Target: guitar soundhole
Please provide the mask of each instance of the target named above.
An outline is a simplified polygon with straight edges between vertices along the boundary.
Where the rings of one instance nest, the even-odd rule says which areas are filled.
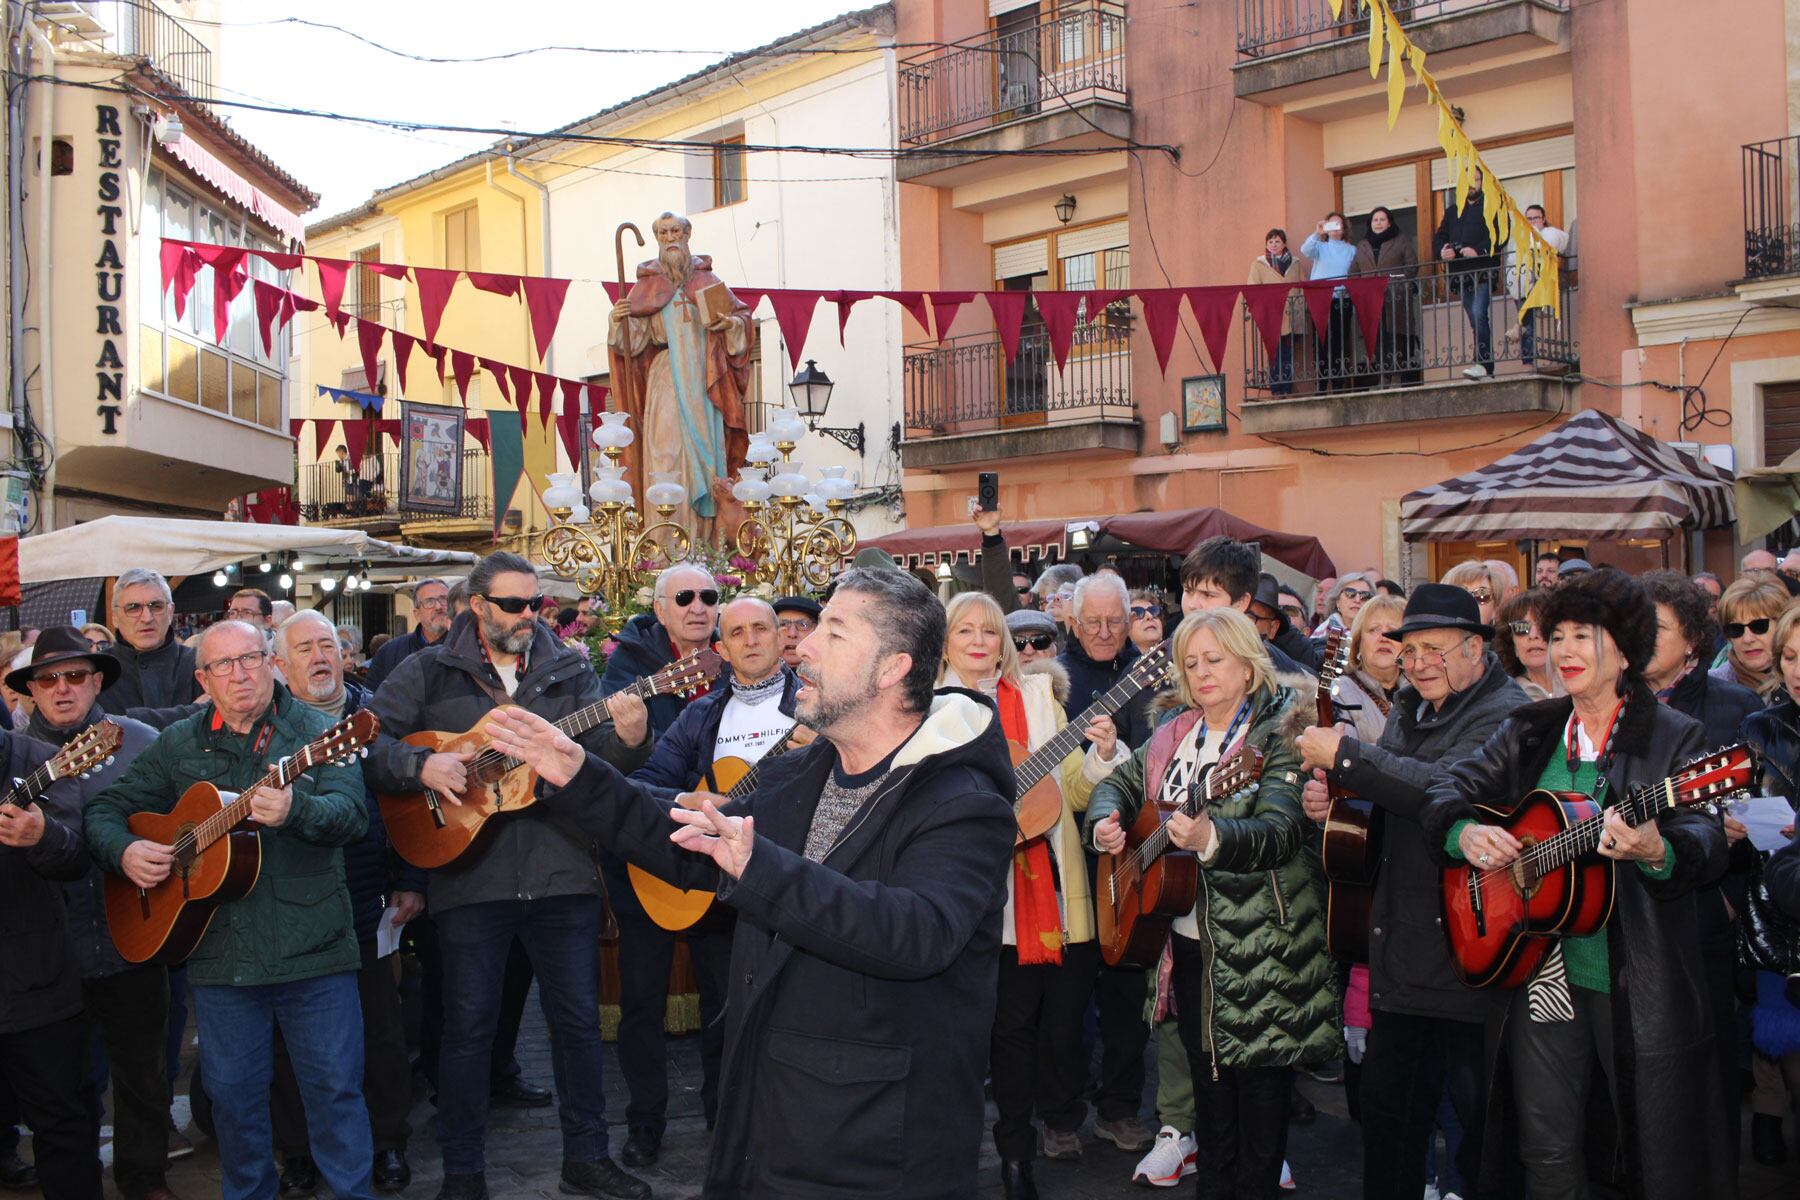
[[[173,847],[172,873],[183,878],[190,876],[197,858],[196,844],[192,836],[195,826],[192,822],[182,825],[178,832]]]
[[[1542,879],[1535,874],[1527,861],[1526,855],[1537,839],[1526,837],[1520,839],[1522,848],[1520,857],[1507,868],[1508,875],[1516,892],[1527,901],[1533,898],[1542,885]]]

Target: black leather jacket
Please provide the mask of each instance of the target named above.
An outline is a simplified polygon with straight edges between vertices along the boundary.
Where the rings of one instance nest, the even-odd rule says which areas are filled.
[[[1800,802],[1800,706],[1783,690],[1768,706],[1750,714],[1743,722],[1742,735],[1757,753],[1766,779],[1775,792],[1787,796],[1791,802]]]

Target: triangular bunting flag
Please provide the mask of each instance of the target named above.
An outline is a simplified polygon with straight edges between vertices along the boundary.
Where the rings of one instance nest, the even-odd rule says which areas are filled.
[[[523,294],[539,359],[544,359],[559,322],[570,282],[566,279],[528,277],[522,280]]]
[[[243,251],[238,251],[234,260],[227,265],[224,261],[215,262],[213,269],[215,297],[214,304],[214,318],[216,341],[221,346],[226,345],[230,318],[230,305],[243,290],[249,279]]]
[[[520,276],[475,272],[471,271],[467,273],[470,282],[478,289],[502,296],[517,297],[520,289]]]
[[[1338,285],[1334,279],[1318,282],[1307,282],[1300,285],[1305,303],[1313,323],[1313,328],[1323,334],[1330,326],[1332,315],[1332,302],[1335,289]]]
[[[266,355],[273,356],[273,335],[277,319],[284,307],[285,296],[284,291],[260,280],[254,280],[252,290],[260,338]]]
[[[1137,296],[1143,308],[1145,325],[1161,371],[1165,376],[1175,334],[1180,322],[1181,289],[1173,288],[1137,289]]]
[[[1033,295],[1046,329],[1053,358],[1059,370],[1065,368],[1071,347],[1078,310],[1084,294],[1079,292],[1040,292]]]
[[[762,298],[767,294],[767,290],[739,287],[734,287],[729,289],[734,297],[746,306],[747,310],[753,313],[758,307]]]
[[[489,421],[485,418],[473,418],[465,420],[464,428],[466,432],[478,442],[484,451],[488,451],[490,447],[489,434]]]
[[[509,406],[514,403],[510,382],[506,373],[508,369],[506,365],[481,356],[478,360],[480,367],[491,375],[504,400]]]
[[[562,401],[556,417],[557,433],[568,455],[570,464],[578,468],[581,460],[581,432],[580,425],[581,385],[578,381],[563,380],[561,384]]]
[[[381,347],[387,331],[385,327],[370,321],[357,319],[357,336],[361,359],[365,372],[365,389],[376,393],[379,383],[379,359]]]
[[[539,398],[539,413],[542,428],[547,430],[557,410],[557,395],[559,380],[547,374],[540,373],[535,376]]]
[[[405,265],[386,263],[368,260],[356,260],[357,266],[362,269],[371,271],[376,274],[394,280],[403,281],[406,277],[408,269]]]
[[[198,255],[190,248],[178,242],[164,240],[161,250],[161,264],[164,291],[173,289],[174,308],[178,320],[184,317],[187,300],[196,280],[201,263]]]
[[[374,422],[370,420],[359,419],[343,421],[343,430],[349,453],[349,459],[353,469],[362,461],[367,443],[368,435]]]
[[[512,400],[519,413],[521,432],[528,431],[528,417],[531,405],[531,394],[533,382],[533,374],[528,368],[520,366],[506,366],[512,387]]]
[[[1390,278],[1384,274],[1370,277],[1349,278],[1346,282],[1364,340],[1365,347],[1379,347],[1379,334]],[[1375,357],[1375,352],[1371,350],[1371,358]]]
[[[938,344],[943,343],[961,306],[974,298],[974,292],[931,292],[930,299]]]
[[[1264,347],[1270,361],[1277,360],[1282,326],[1292,285],[1282,284],[1243,285],[1242,291],[1250,317],[1264,341]],[[1215,359],[1214,370],[1223,372],[1222,363]]]
[[[611,303],[616,304],[625,290],[625,285],[617,282],[602,281],[601,285],[606,293]]]
[[[462,351],[450,351],[449,356],[459,398],[466,408],[468,400],[468,387],[475,369],[475,357]]]
[[[417,339],[410,335],[397,330],[389,330],[395,363],[395,391],[400,395],[405,395],[408,365],[412,351],[417,344]]]
[[[251,250],[250,252],[265,261],[280,271],[291,271],[298,270],[306,259],[303,254],[263,250]]]
[[[1190,310],[1196,322],[1211,365],[1215,372],[1222,373],[1231,322],[1240,288],[1237,284],[1185,289]],[[1279,331],[1279,320],[1275,327]]]
[[[426,342],[435,342],[442,315],[460,275],[458,271],[436,268],[413,267],[412,271],[414,282],[419,294],[420,315]]]
[[[838,308],[840,332],[840,347],[844,347],[845,327],[851,311],[855,304],[874,296],[873,292],[841,290],[825,293],[825,298],[833,302]]]
[[[331,436],[339,423],[335,418],[314,420],[315,459],[323,461],[325,448],[329,443]]]
[[[1005,355],[1005,361],[1010,365],[1016,358],[1024,313],[1031,294],[1026,291],[990,291],[982,293],[993,315],[997,333]]]
[[[926,336],[930,335],[931,331],[928,314],[926,293],[919,291],[883,291],[875,294],[881,297],[892,300],[901,305],[914,319]]]
[[[813,290],[791,289],[769,289],[766,294],[772,306],[777,323],[787,348],[792,369],[797,370],[804,352],[805,343],[811,320],[821,292]]]
[[[350,264],[345,260],[313,256],[312,261],[319,274],[321,295],[327,314],[335,318],[340,312]]]

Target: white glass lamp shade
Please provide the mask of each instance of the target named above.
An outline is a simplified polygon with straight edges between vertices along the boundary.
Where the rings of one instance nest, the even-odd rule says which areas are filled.
[[[746,462],[752,464],[768,464],[776,459],[778,452],[771,435],[766,430],[750,435],[746,453]]]
[[[629,482],[623,479],[625,467],[595,467],[595,478],[589,489],[589,495],[595,504],[614,503],[631,504],[633,499]]]
[[[677,507],[685,503],[687,496],[686,488],[677,480],[673,472],[652,472],[649,476],[651,483],[646,487],[645,496],[648,503],[655,506]]]
[[[803,499],[809,515],[814,519],[822,519],[829,515],[826,499],[816,491],[811,491],[806,493]]]
[[[606,449],[611,448],[622,449],[631,445],[635,439],[635,434],[627,423],[630,414],[623,412],[607,411],[599,414],[600,423],[592,432],[592,441],[597,448]]]
[[[746,466],[741,468],[738,482],[733,487],[732,492],[735,499],[742,503],[762,503],[767,501],[772,493],[767,477],[767,467],[758,467]]]
[[[581,501],[581,492],[576,482],[577,476],[575,472],[550,472],[547,477],[550,485],[544,492],[543,498],[545,505],[554,510],[571,509]]]
[[[814,490],[823,501],[842,501],[854,494],[858,484],[846,477],[846,468],[842,466],[829,466],[820,469],[820,478],[817,482]]]
[[[591,511],[586,503],[578,502],[571,506],[569,520],[576,524],[585,524],[591,517]]]
[[[772,477],[770,483],[772,495],[784,499],[791,499],[803,495],[811,486],[811,482],[805,474],[803,466],[798,463],[789,463],[784,465],[782,472]]]
[[[334,591],[337,585],[337,581],[333,576],[325,575],[319,581],[319,585],[323,591],[329,592]]]
[[[766,432],[777,442],[799,442],[807,432],[806,424],[797,413],[788,409],[779,409],[766,427]]]

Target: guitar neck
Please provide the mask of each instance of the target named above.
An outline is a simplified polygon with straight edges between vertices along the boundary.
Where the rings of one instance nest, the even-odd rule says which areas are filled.
[[[1138,680],[1135,663],[1133,670],[1104,693],[1029,756],[1015,771],[1018,791],[1022,794],[1041,780],[1085,740],[1085,729],[1093,720],[1116,713],[1149,684]],[[1151,653],[1161,654],[1160,648]]]
[[[797,721],[787,732],[767,749],[761,757],[727,793],[727,800],[739,800],[749,795],[757,785],[760,768],[762,764],[785,750],[800,727]]]
[[[11,787],[0,801],[0,808],[11,806],[26,808],[36,800],[56,780],[52,762],[46,761]]]
[[[210,846],[229,833],[249,817],[251,797],[260,789],[267,788],[278,790],[286,787],[314,763],[312,746],[308,747],[298,753],[280,761],[266,774],[194,829],[193,836],[197,853],[203,852]]]
[[[1219,797],[1214,788],[1212,776],[1208,776],[1204,785],[1199,778],[1189,785],[1187,796],[1177,811],[1190,818],[1197,816]],[[1162,854],[1170,846],[1170,836],[1166,820],[1140,844],[1138,854],[1141,862],[1146,865]],[[1215,773],[1219,765],[1215,763],[1214,767]],[[1147,796],[1146,803],[1152,802]]]
[[[1621,801],[1539,843],[1529,852],[1538,859],[1537,866],[1540,874],[1572,863],[1599,848],[1606,812],[1617,812],[1630,827],[1636,828],[1651,819],[1662,808],[1674,801],[1674,780],[1666,779],[1656,784],[1640,788]]]

